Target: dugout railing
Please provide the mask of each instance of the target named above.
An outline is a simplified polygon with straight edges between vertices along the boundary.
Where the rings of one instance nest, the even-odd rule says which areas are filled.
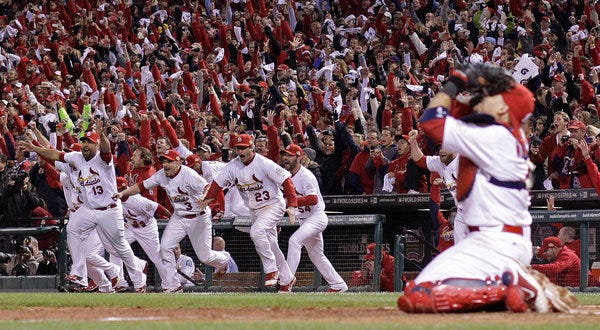
[[[353,273],[360,271],[366,251],[365,246],[373,242],[380,248],[376,250],[374,272],[380,272],[381,265],[382,234],[385,215],[329,215],[328,227],[323,233],[324,253],[338,272],[348,284],[358,284],[350,286],[349,291],[378,291],[380,286],[379,277],[373,277],[358,283],[353,283]],[[251,224],[248,217],[236,217],[234,218],[225,218],[213,225],[214,235],[222,237],[226,242],[226,249],[236,262],[239,269],[239,273],[228,273],[220,277],[213,276],[213,270],[211,266],[202,265],[195,255],[187,237],[181,243],[182,252],[193,259],[197,267],[205,276],[205,280],[201,285],[184,288],[185,291],[256,291],[269,292],[275,290],[264,287],[264,274],[261,263],[249,234]],[[326,291],[328,287],[320,274],[310,261],[304,248],[296,275],[297,281],[293,291],[298,292]],[[299,226],[299,223],[291,224],[286,216],[278,223],[279,237],[279,244],[284,254],[286,253],[289,239]],[[159,222],[159,231],[163,230],[167,223]],[[134,247],[134,253],[144,255],[141,251]]]
[[[54,275],[41,276],[37,275],[27,276],[0,276],[0,291],[33,291],[58,289],[63,292],[66,284],[66,278],[68,263],[66,236],[66,230],[64,230],[64,219],[59,219],[59,224],[50,226],[0,228],[0,236],[5,238],[10,237],[20,238],[26,236],[31,236],[38,237],[45,234],[56,234],[58,237],[56,249],[57,267],[58,273]],[[39,218],[36,220],[45,220],[45,218]],[[11,250],[8,254],[13,254]]]

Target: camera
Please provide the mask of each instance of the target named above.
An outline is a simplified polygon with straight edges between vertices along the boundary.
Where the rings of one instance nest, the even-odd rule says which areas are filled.
[[[564,135],[566,136],[562,136],[561,138],[561,142],[564,144],[568,143],[568,142],[570,138],[571,137]]]
[[[28,173],[23,171],[19,171],[9,174],[9,180],[15,182],[14,185],[16,187],[21,187],[28,176]]]

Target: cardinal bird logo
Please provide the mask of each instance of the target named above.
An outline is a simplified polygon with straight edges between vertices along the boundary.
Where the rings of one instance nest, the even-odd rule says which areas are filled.
[[[262,184],[264,182],[260,180],[259,180],[254,173],[252,176],[252,178],[254,181]]]
[[[184,195],[188,195],[188,193],[182,190],[181,191],[181,187],[178,187],[177,190],[180,194]]]
[[[90,166],[90,173],[94,175],[99,175],[99,173],[92,168]]]

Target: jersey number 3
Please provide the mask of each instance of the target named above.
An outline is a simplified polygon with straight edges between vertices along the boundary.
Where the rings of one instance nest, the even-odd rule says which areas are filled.
[[[257,202],[266,201],[270,199],[270,195],[268,191],[264,191],[262,192],[256,192],[255,195],[255,201]]]

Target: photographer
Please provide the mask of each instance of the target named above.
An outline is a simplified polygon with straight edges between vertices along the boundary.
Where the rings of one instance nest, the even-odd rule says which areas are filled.
[[[559,189],[569,189],[592,188],[593,186],[586,168],[581,150],[579,146],[581,142],[591,143],[591,139],[586,136],[586,127],[583,122],[576,120],[571,120],[567,126],[570,136],[565,135],[560,138],[557,145],[550,158],[556,165],[556,171],[548,176],[553,179],[557,179],[559,185]]]
[[[31,212],[37,207],[43,205],[42,200],[34,193],[30,189],[29,176],[27,172],[21,171],[17,171],[9,174],[7,184],[4,190],[0,191],[0,210],[3,210],[3,217],[0,223],[0,227],[19,227],[24,225],[21,221],[21,219],[29,219],[31,216]]]

